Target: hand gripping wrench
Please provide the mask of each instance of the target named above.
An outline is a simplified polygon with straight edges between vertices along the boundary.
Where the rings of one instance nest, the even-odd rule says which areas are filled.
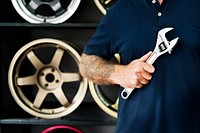
[[[151,55],[147,60],[146,62],[150,64],[153,64],[158,57],[163,54],[167,52],[170,54],[171,54],[172,50],[177,43],[179,38],[180,37],[178,37],[174,39],[169,42],[166,37],[165,34],[173,29],[174,28],[169,27],[168,28],[164,28],[162,29],[158,32],[156,45],[154,49],[154,50]],[[134,89],[135,88],[125,88],[121,93],[121,95],[123,99],[127,99],[131,93]]]

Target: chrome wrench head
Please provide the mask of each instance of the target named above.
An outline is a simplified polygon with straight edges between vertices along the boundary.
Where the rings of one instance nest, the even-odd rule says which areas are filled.
[[[168,41],[168,40],[165,35],[167,35],[165,34],[173,29],[174,28],[168,27],[170,28],[165,28],[160,30],[158,33],[157,38],[156,45],[153,52],[152,51],[152,55],[148,58],[146,62],[150,64],[153,64],[156,59],[161,55],[168,52],[170,55],[172,51],[176,44],[177,44],[179,37],[176,38],[170,41]]]
[[[168,41],[168,40],[165,35],[166,35],[166,33],[174,29],[170,27],[162,29],[158,32],[158,35],[155,49],[153,50],[158,53],[160,54],[158,55],[161,55],[167,52],[168,52],[170,55],[172,51],[176,44],[177,44],[179,37],[176,38],[170,41]]]

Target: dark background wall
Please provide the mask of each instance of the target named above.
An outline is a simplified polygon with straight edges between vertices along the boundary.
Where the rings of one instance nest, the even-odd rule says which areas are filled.
[[[23,46],[33,40],[43,38],[53,38],[68,41],[78,46],[82,50],[84,46],[94,33],[97,26],[100,20],[103,16],[96,6],[93,0],[82,0],[82,4],[76,12],[71,18],[60,25],[37,25],[31,24],[27,22],[17,13],[12,5],[11,1],[3,0],[0,5],[0,55],[0,86],[0,133],[39,133],[48,127],[55,125],[67,125],[71,126],[76,127],[81,130],[85,133],[110,133],[114,132],[115,124],[116,119],[110,116],[100,109],[95,102],[92,97],[89,91],[87,93],[83,101],[80,106],[74,111],[68,115],[63,118],[48,120],[44,120],[33,116],[24,111],[14,100],[10,92],[8,85],[8,71],[10,63],[13,57],[18,50]],[[73,26],[73,23],[79,23],[84,24],[81,26]],[[72,23],[72,26],[67,25]]]

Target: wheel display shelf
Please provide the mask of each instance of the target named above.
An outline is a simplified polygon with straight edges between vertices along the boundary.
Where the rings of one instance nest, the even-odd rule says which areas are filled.
[[[23,126],[38,126],[61,125],[84,126],[115,126],[117,119],[109,115],[102,110],[95,101],[91,95],[92,103],[87,104],[83,101],[77,109],[69,114],[60,118],[47,119],[38,117],[28,114],[24,111],[19,109],[21,114],[18,115],[14,108],[11,107],[11,112],[15,112],[13,114],[9,114],[6,112],[8,106],[2,104],[7,104],[5,100],[7,96],[4,95],[4,89],[9,90],[9,87],[5,88],[6,84],[2,80],[5,77],[1,76],[1,82],[0,82],[4,87],[1,91],[0,98],[1,96],[0,105],[1,105],[0,110],[0,133],[5,133],[3,128],[7,129],[11,125],[19,125],[19,128],[23,128]],[[23,34],[23,30],[26,31],[24,39],[28,40],[31,41],[36,39],[29,38],[26,38],[26,34],[29,37],[26,33],[34,34],[32,31],[42,30],[46,30],[46,32],[53,29],[59,29],[59,33],[62,30],[67,32],[72,31],[75,29],[76,31],[80,30],[84,31],[88,29],[91,30],[88,32],[94,31],[98,27],[99,21],[79,21],[81,20],[76,21],[76,18],[71,20],[68,23],[67,19],[72,16],[70,16],[62,21],[56,21],[52,23],[42,23],[36,24],[30,23],[24,20],[18,16],[12,21],[13,14],[9,17],[9,11],[6,16],[4,13],[0,14],[0,17],[3,16],[3,19],[0,20],[0,30],[1,28],[0,37],[5,37],[4,36],[4,31],[7,31],[7,33],[10,31],[19,30],[19,34]],[[92,9],[98,10],[93,0],[89,2],[85,0],[87,3],[92,3]],[[19,40],[22,38],[13,38],[13,35],[11,35],[9,40],[15,41],[15,39]],[[0,42],[3,48],[3,43],[2,38],[0,38]],[[1,55],[1,63],[3,63],[4,59]],[[7,101],[12,101],[14,103],[14,99],[10,99]],[[10,53],[14,58],[14,53]],[[30,0],[34,2],[39,0]],[[11,1],[4,3],[10,3],[12,5]],[[87,93],[89,93],[89,84]],[[17,46],[14,48],[18,48],[21,46]],[[7,59],[5,61],[11,63]],[[56,13],[60,13],[56,10],[55,11]],[[85,11],[90,12],[88,9]],[[98,12],[102,15],[101,11]],[[7,20],[4,18],[10,18]],[[89,18],[90,16],[85,15]],[[2,65],[0,68],[3,69]],[[20,45],[25,45],[24,43]],[[14,49],[10,51],[15,51]],[[0,6],[3,7],[3,4]],[[3,109],[4,106],[6,109]],[[11,10],[15,10],[14,8]],[[27,1],[23,0],[21,1]],[[8,105],[9,107],[9,102]],[[17,115],[12,115],[15,114]],[[116,113],[115,116],[116,118]]]

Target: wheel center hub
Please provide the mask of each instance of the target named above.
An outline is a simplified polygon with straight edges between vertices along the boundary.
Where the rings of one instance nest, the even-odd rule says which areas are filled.
[[[62,82],[61,79],[61,75],[59,71],[60,70],[55,69],[57,68],[50,67],[48,67],[43,69],[39,72],[38,76],[38,80],[41,87],[46,90],[53,90],[59,87],[59,86]]]

